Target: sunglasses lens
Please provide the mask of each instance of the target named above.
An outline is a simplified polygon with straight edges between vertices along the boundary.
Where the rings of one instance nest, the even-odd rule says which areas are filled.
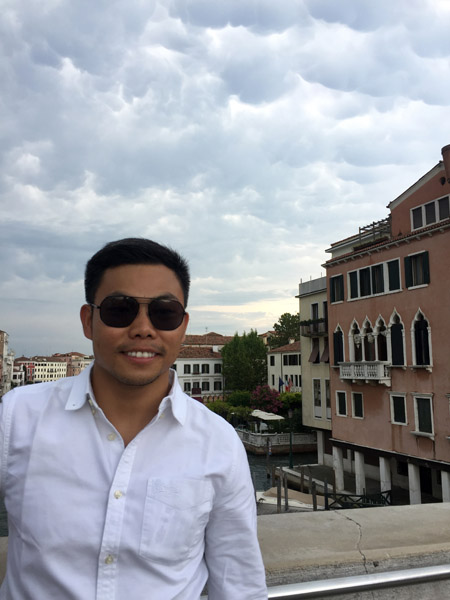
[[[149,303],[148,309],[151,322],[157,329],[165,331],[173,330],[179,327],[183,320],[185,313],[183,306],[177,300],[171,300],[157,299]]]
[[[114,327],[127,327],[132,323],[139,311],[139,303],[134,298],[128,297],[107,297],[102,302],[100,306],[100,315],[101,319],[107,326]]]

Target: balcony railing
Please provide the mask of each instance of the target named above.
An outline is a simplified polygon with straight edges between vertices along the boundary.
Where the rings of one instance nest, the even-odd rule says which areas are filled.
[[[318,322],[314,322],[306,324],[300,324],[300,332],[301,336],[310,337],[315,337],[327,335],[328,331],[328,325],[327,321],[322,321]]]
[[[376,382],[389,386],[391,385],[391,364],[387,362],[375,361],[368,362],[348,362],[339,364],[340,370],[340,379],[349,379],[355,382],[357,381]]]

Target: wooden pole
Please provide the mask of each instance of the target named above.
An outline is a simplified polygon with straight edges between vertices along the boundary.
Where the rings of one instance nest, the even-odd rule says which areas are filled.
[[[277,512],[278,514],[281,513],[281,478],[279,473],[278,471],[277,484]]]
[[[285,512],[288,512],[289,508],[288,499],[288,483],[287,472],[286,474],[283,470],[284,489],[285,507]]]
[[[313,511],[317,511],[317,499],[316,486],[316,482],[314,481],[312,481],[311,486],[311,490],[313,502]]]

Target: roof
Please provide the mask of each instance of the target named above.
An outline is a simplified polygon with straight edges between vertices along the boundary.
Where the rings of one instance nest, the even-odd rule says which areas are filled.
[[[414,238],[418,239],[425,234],[429,235],[435,230],[447,229],[450,225],[450,218],[446,219],[430,225],[398,236],[392,237],[387,240],[384,240],[367,247],[357,249],[342,255],[337,256],[326,261],[322,266],[327,267],[347,260],[353,257],[355,257],[372,252],[378,248],[384,247],[392,245],[397,245],[401,242],[408,242],[409,239]]]
[[[186,358],[195,359],[222,359],[221,353],[213,351],[212,347],[193,347],[185,346],[181,348],[177,359],[188,359]]]
[[[233,340],[233,336],[224,336],[215,332],[208,332],[208,333],[201,335],[190,334],[186,335],[182,346],[194,346],[205,345],[209,346],[218,345],[225,345]]]
[[[300,341],[297,341],[290,344],[289,344],[273,349],[268,352],[268,354],[276,353],[289,352],[300,352]]]

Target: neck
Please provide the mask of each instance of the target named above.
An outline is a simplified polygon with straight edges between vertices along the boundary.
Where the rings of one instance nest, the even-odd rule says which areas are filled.
[[[104,413],[106,417],[121,435],[126,446],[157,414],[160,403],[170,390],[170,379],[168,370],[152,382],[141,385],[131,385],[117,380],[94,363],[91,375],[92,386],[97,403]]]

